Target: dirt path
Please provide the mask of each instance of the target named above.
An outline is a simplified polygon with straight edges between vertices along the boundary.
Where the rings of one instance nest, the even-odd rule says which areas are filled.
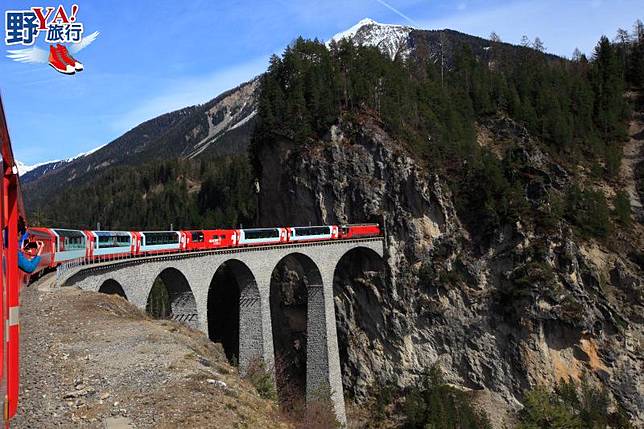
[[[283,427],[275,403],[261,399],[253,387],[244,381],[240,382],[235,369],[228,365],[220,348],[212,343],[202,333],[190,330],[173,322],[152,320],[121,298],[69,288],[50,290],[51,276],[23,289],[21,313],[22,344],[21,349],[21,395],[18,415],[11,425],[15,428],[80,427],[96,428],[199,427],[221,428],[238,427],[258,428]]]
[[[624,154],[620,168],[620,175],[624,183],[624,190],[629,194],[631,206],[636,219],[642,219],[643,214],[643,205],[638,190],[636,169],[638,164],[644,162],[644,113],[635,112],[629,127],[629,134],[630,138],[624,147]]]

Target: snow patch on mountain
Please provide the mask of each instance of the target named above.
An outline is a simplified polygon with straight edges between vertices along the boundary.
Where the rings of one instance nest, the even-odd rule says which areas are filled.
[[[24,163],[20,161],[16,160],[16,164],[20,175],[27,181],[35,180],[35,179],[63,166],[73,161],[92,154],[106,146],[105,144],[91,150],[81,153],[69,158],[61,160],[53,160],[30,165]]]
[[[414,29],[413,27],[394,24],[385,24],[379,23],[369,18],[365,18],[350,28],[335,35],[326,43],[328,47],[333,41],[338,42],[344,39],[348,39],[357,45],[378,47],[381,51],[389,56],[393,60],[398,54],[404,58],[409,55],[411,48],[409,41],[409,34]]]
[[[108,145],[106,144],[104,144],[89,151],[80,153],[77,155],[71,158],[66,159],[65,161],[69,162],[79,158],[87,156],[96,152],[106,146]]]
[[[48,163],[59,162],[57,161],[47,161],[31,165],[28,165],[18,160],[15,161],[19,174],[23,175],[43,165],[50,164]]]

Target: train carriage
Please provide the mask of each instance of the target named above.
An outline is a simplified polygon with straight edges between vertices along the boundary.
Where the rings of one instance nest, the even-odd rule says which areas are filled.
[[[183,250],[182,247],[185,247],[185,234],[180,231],[142,231],[140,234],[140,244],[137,246],[138,250],[138,254],[150,254],[170,252]]]
[[[132,255],[134,253],[135,245],[134,235],[130,232],[126,231],[86,231],[89,241],[89,257],[114,258]]]
[[[339,238],[344,239],[379,236],[382,235],[380,225],[378,224],[352,224],[350,225],[343,225],[339,227]]]
[[[304,227],[291,227],[287,228],[288,232],[288,241],[293,242],[316,241],[337,239],[339,234],[338,226],[306,226]]]
[[[25,251],[28,257],[34,256],[38,246],[37,243],[42,244],[41,259],[39,264],[35,271],[35,273],[47,268],[55,268],[57,264],[55,260],[55,256],[57,248],[57,240],[56,236],[50,228],[28,228],[29,238],[29,249]]]
[[[260,245],[284,243],[288,241],[288,228],[255,228],[253,229],[241,229],[236,232],[236,236],[237,240],[234,244],[239,246]]]
[[[83,258],[86,256],[87,244],[87,238],[84,232],[79,230],[61,229],[52,229],[57,239],[56,241],[57,247],[55,255],[55,262],[61,262],[73,259]]]
[[[52,268],[62,262],[70,260],[83,258],[88,256],[87,249],[88,240],[85,232],[80,230],[43,228],[28,228],[30,248],[25,250],[27,255],[31,255],[37,248],[36,243],[40,242],[43,247],[40,253],[41,261],[36,271],[39,271],[45,268]]]
[[[185,250],[192,251],[232,247],[236,237],[235,230],[190,230],[186,231],[182,231],[185,236]]]

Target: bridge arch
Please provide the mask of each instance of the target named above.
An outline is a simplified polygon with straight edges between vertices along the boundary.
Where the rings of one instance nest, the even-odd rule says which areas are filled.
[[[124,290],[120,283],[113,279],[106,279],[101,285],[98,290],[101,293],[118,295],[128,300],[128,299]]]
[[[274,344],[276,382],[280,398],[287,401],[297,398],[304,398],[308,383],[307,376],[308,344],[310,297],[316,293],[321,293],[322,283],[322,274],[316,263],[307,255],[298,252],[289,254],[278,261],[272,270],[270,284],[270,300],[273,344]]]
[[[388,292],[385,282],[385,261],[374,249],[366,247],[356,247],[343,254],[335,266],[333,276],[333,292],[339,355],[343,389],[354,397],[363,397],[369,393],[365,390],[375,381],[370,378],[375,371],[369,371],[370,362],[364,362],[358,353],[366,338],[372,344],[381,341],[385,326],[384,316],[381,311],[383,298]]]
[[[146,311],[155,318],[168,319],[173,319],[186,324],[194,328],[198,328],[198,318],[196,300],[188,281],[182,272],[173,267],[167,267],[160,272],[156,277],[149,292],[146,305]]]
[[[250,268],[244,263],[236,259],[229,259],[218,266],[213,276],[208,290],[207,307],[208,335],[211,341],[221,343],[228,360],[234,364],[240,362],[240,316],[242,301],[242,294],[245,298],[244,305],[252,304],[249,297],[259,297],[259,290],[254,276]]]

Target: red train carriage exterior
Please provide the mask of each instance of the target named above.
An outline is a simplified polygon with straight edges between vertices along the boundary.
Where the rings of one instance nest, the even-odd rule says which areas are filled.
[[[195,251],[230,247],[234,246],[236,238],[236,231],[219,229],[220,230],[194,230],[182,231],[185,237],[185,246],[184,250]]]
[[[34,244],[38,243],[42,244],[41,259],[36,271],[39,271],[48,268],[53,268],[57,265],[55,261],[56,245],[56,237],[50,229],[46,228],[29,228],[29,241]],[[32,254],[32,251],[27,253]]]
[[[345,239],[367,237],[378,236],[382,235],[381,230],[379,224],[355,224],[353,225],[344,225],[340,226],[339,235],[339,239]]]
[[[35,248],[37,246],[30,246],[31,243],[40,243],[44,246],[41,252],[41,261],[39,265],[38,270],[46,268],[52,268],[62,262],[69,260],[82,258],[90,256],[87,236],[85,231],[65,229],[33,228],[29,228],[29,244],[26,246]],[[31,253],[28,249],[27,253]]]

